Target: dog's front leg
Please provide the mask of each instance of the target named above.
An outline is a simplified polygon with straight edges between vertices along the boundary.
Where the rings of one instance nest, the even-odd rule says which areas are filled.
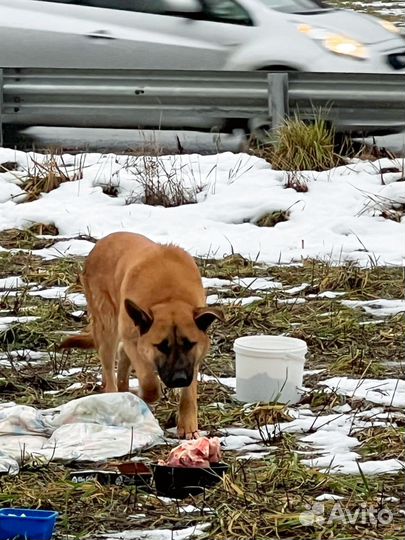
[[[154,368],[149,362],[145,362],[143,358],[140,356],[135,343],[126,339],[123,343],[123,349],[127,358],[130,359],[131,364],[136,373],[139,383],[139,390],[137,393],[141,399],[148,403],[154,403],[160,398],[161,392],[160,382],[157,374]]]
[[[191,385],[182,389],[180,399],[178,420],[177,427],[177,433],[180,438],[192,439],[199,438],[197,412],[197,381],[195,377]]]
[[[120,343],[118,349],[118,359],[117,378],[118,392],[129,392],[129,380],[131,368],[131,361],[124,349],[123,345],[124,344]]]

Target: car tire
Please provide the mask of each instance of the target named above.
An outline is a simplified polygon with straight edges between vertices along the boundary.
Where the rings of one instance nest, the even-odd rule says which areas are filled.
[[[256,69],[256,71],[264,71],[283,72],[294,72],[299,71],[299,70],[290,66],[282,65],[269,65],[271,66],[266,66]]]

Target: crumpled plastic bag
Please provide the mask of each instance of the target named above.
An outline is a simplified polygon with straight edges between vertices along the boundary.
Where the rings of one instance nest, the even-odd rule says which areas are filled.
[[[0,452],[0,474],[3,473],[7,473],[13,475],[18,474],[19,470],[19,466],[16,460],[12,458],[5,453],[1,451]]]
[[[55,409],[49,409],[45,411],[46,415],[52,414],[51,424],[58,427],[65,424],[80,422],[114,426],[132,427],[150,424],[151,429],[155,427],[157,422],[146,403],[134,394],[127,392],[123,393],[119,392],[118,393],[93,395],[87,396],[73,400]]]
[[[0,435],[24,435],[43,434],[50,435],[54,431],[49,425],[42,413],[32,407],[14,404],[14,406],[6,406],[0,405]]]
[[[31,407],[12,404],[0,404],[0,472],[18,473],[15,464],[25,460],[72,461],[97,461],[120,456],[157,444],[162,440],[163,432],[146,403],[132,393],[111,393],[83,397],[69,402],[56,408],[41,411]]]

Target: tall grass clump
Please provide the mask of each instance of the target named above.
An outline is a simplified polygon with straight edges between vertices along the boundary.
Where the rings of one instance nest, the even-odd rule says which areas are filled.
[[[177,170],[174,162],[168,164],[162,159],[156,156],[141,156],[128,165],[136,175],[138,185],[141,187],[141,195],[137,192],[127,198],[126,204],[131,204],[138,202],[152,206],[162,206],[167,208],[196,203],[198,194],[204,189],[204,185],[195,181],[187,182],[181,171]]]
[[[270,151],[266,157],[271,163],[274,169],[294,171],[313,170],[321,171],[330,169],[342,164],[342,157],[335,152],[335,131],[322,119],[317,116],[311,124],[296,117],[287,121],[275,132],[272,146]]]

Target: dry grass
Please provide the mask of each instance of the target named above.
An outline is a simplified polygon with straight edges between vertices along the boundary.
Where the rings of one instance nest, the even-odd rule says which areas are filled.
[[[55,225],[51,224],[37,223],[28,228],[27,230],[37,235],[44,235],[55,236],[59,235],[59,231],[57,227]]]
[[[404,443],[405,439],[405,426],[395,428],[391,427],[382,429],[374,427],[363,430],[357,435],[362,444],[360,450],[363,456],[370,460],[395,459],[405,460],[405,447]]]
[[[1,246],[6,249],[11,249],[15,248],[23,250],[30,249],[40,249],[51,246],[53,242],[52,240],[41,239],[36,236],[36,226],[34,230],[28,229],[23,230],[17,229],[8,229],[1,232]]]
[[[0,173],[8,172],[17,170],[18,169],[18,165],[16,162],[12,162],[11,161],[7,162],[4,162],[0,164]]]
[[[266,214],[261,217],[256,221],[256,225],[260,227],[273,227],[279,223],[283,222],[288,221],[289,217],[288,211],[276,211]]]
[[[155,497],[133,488],[102,486],[96,483],[73,484],[68,481],[64,467],[53,464],[32,468],[27,463],[26,470],[11,482],[6,478],[0,479],[1,491],[0,504],[30,507],[52,508],[58,510],[63,518],[58,527],[63,535],[69,534],[77,538],[125,528],[138,529],[180,528],[203,523],[210,524],[209,531],[202,538],[234,539],[253,540],[257,538],[301,538],[305,540],[328,537],[336,539],[381,537],[393,539],[402,538],[403,527],[399,507],[401,503],[384,503],[384,497],[396,491],[402,497],[400,478],[385,477],[371,478],[365,485],[360,476],[331,476],[303,466],[291,451],[291,437],[286,437],[280,442],[277,454],[269,460],[256,463],[232,462],[231,470],[222,483],[202,497],[189,500],[198,510],[193,514],[182,514],[177,503],[164,503]],[[371,526],[367,523],[349,527],[338,520],[332,524],[305,526],[300,523],[300,513],[311,507],[317,496],[326,492],[343,496],[342,508],[353,511],[363,503],[378,509],[389,508],[395,519],[386,526]],[[332,510],[333,502],[325,502],[325,516]],[[214,513],[208,513],[204,508],[214,509]],[[138,514],[143,514],[144,518],[136,519]]]
[[[285,183],[285,188],[295,189],[294,190],[299,193],[304,193],[308,192],[308,183],[306,179],[296,171],[288,171],[287,174],[287,180]]]
[[[356,153],[356,157],[363,160],[370,161],[375,161],[383,158],[394,159],[399,156],[396,155],[395,152],[392,152],[376,144],[375,139],[373,139],[373,144],[361,144],[359,148]]]
[[[126,202],[128,204],[139,202],[153,206],[174,207],[183,205],[196,203],[198,193],[202,191],[203,185],[195,182],[189,187],[184,186],[184,180],[174,166],[170,167],[160,158],[155,156],[143,156],[132,160],[128,165],[136,175],[137,183],[141,186],[143,194],[139,197],[138,193],[133,197],[129,197]]]
[[[62,183],[81,179],[83,175],[84,159],[84,155],[76,157],[73,164],[69,164],[65,162],[63,155],[59,155],[51,150],[46,156],[43,162],[36,161],[32,158],[32,163],[26,172],[23,188],[27,192],[27,196],[25,202],[33,201],[39,198],[41,194],[48,193],[59,187]]]
[[[380,195],[372,194],[365,193],[368,200],[363,209],[360,215],[361,215],[371,210],[373,214],[393,221],[397,223],[401,223],[401,221],[405,214],[405,203],[400,203],[394,200]]]

